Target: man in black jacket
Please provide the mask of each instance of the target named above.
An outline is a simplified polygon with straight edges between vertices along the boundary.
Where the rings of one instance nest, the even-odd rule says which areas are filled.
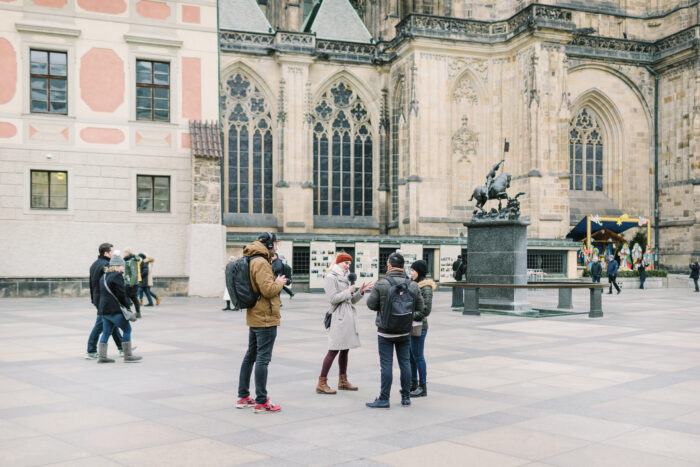
[[[596,283],[600,283],[602,272],[602,266],[599,261],[597,255],[592,258],[593,265],[592,263],[590,271],[592,282]]]
[[[104,272],[104,268],[107,267],[112,256],[112,249],[113,245],[110,243],[104,243],[99,246],[98,252],[99,254],[97,260],[91,265],[89,273],[89,278],[91,302],[98,310],[100,298],[100,281]],[[87,359],[98,359],[97,346],[98,340],[103,328],[102,316],[97,315],[95,323],[89,337],[85,357]],[[118,348],[121,356],[122,352],[122,346],[121,337],[117,328],[115,328],[112,333],[114,341]]]
[[[694,263],[690,263],[689,267],[691,272],[689,277],[694,281],[695,292],[700,292],[700,289],[698,285],[698,281],[700,278],[700,265],[697,260]]]

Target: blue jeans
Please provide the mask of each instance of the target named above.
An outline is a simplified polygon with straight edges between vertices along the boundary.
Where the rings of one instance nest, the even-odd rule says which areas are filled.
[[[97,346],[98,340],[103,331],[103,320],[101,315],[97,315],[95,323],[89,337],[87,348],[87,353],[93,353],[97,352]],[[115,343],[117,347],[121,350],[122,346],[122,341],[121,337],[117,328],[114,328],[112,332],[112,336]]]
[[[268,365],[271,360],[271,356],[277,332],[277,326],[270,327],[249,327],[249,342],[247,351],[243,359],[240,370],[238,392],[238,398],[244,398],[249,397],[250,393],[249,389],[251,376],[255,364],[255,370],[256,404],[265,404],[268,399],[266,388],[268,369]]]
[[[102,315],[103,325],[103,331],[100,339],[100,343],[107,343],[111,332],[118,327],[123,331],[123,342],[131,342],[131,326],[121,313],[117,315]]]
[[[155,299],[159,298],[152,292],[150,286],[139,286],[138,291],[138,297],[139,301],[142,301],[144,292],[145,292],[147,300],[149,305],[153,305],[153,300],[151,299]]]
[[[426,384],[426,364],[424,356],[424,346],[427,330],[423,329],[421,335],[422,336],[411,336],[411,356],[410,360],[411,364],[411,368],[412,382],[418,382],[422,385]],[[420,374],[420,380],[418,377]]]
[[[410,357],[410,335],[393,338],[385,338],[378,335],[378,347],[381,371],[381,386],[380,399],[389,401],[391,388],[393,380],[393,355],[395,347],[400,370],[401,388],[401,393],[402,397],[410,397],[411,372]]]

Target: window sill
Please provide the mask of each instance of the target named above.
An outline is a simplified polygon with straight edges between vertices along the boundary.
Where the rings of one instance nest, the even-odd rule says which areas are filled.
[[[27,118],[50,119],[69,119],[74,120],[77,118],[73,115],[69,114],[45,113],[40,113],[26,112],[21,114],[22,117]]]
[[[174,128],[179,128],[178,124],[171,121],[163,121],[143,120],[129,120],[129,122],[127,123],[134,124],[141,124],[149,126],[153,125],[154,126],[166,126]]]

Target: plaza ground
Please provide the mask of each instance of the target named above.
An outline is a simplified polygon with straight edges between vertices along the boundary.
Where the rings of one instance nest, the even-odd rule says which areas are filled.
[[[613,466],[698,466],[700,445],[700,296],[687,289],[624,290],[621,295],[604,295],[604,319],[589,319],[586,315],[533,319],[494,315],[466,316],[450,311],[450,293],[437,292],[426,344],[429,397],[415,400],[410,408],[401,408],[398,396],[398,374],[395,370],[391,410],[369,410],[363,404],[379,395],[379,371],[373,315],[361,301],[359,305],[362,347],[350,352],[349,380],[361,389],[329,396],[313,392],[327,344],[321,318],[328,307],[322,295],[299,294],[291,301],[284,296],[283,319],[271,363],[268,388],[272,401],[283,405],[282,413],[257,415],[234,407],[239,366],[248,340],[243,313],[221,311],[222,300],[167,297],[159,307],[147,308],[134,327],[133,340],[142,363],[100,365],[82,358],[95,313],[87,299],[6,299],[0,301],[0,465],[60,465],[83,466],[140,465],[344,465]],[[545,306],[556,303],[555,291],[531,295],[533,303]],[[575,306],[587,311],[588,290],[574,292]],[[328,376],[332,387],[337,386],[337,364]],[[110,355],[115,357],[115,346],[110,340]]]

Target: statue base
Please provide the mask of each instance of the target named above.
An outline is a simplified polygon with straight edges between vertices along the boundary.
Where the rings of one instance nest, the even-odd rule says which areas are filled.
[[[488,284],[527,285],[527,227],[530,223],[518,219],[514,220],[504,219],[502,220],[484,220],[463,223],[467,228],[467,282],[473,284]],[[499,310],[515,312],[530,312],[532,308],[527,299],[527,289],[497,288],[484,288],[479,290],[479,310]]]

